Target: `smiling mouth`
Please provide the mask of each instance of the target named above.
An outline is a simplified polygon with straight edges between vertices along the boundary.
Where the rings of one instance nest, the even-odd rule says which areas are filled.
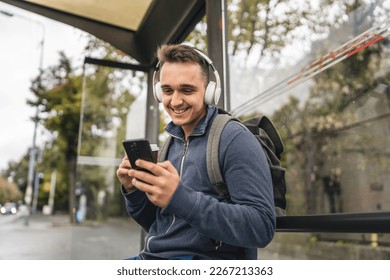
[[[183,114],[186,110],[187,112],[188,108],[182,109],[177,109],[171,108],[172,111],[176,114]]]

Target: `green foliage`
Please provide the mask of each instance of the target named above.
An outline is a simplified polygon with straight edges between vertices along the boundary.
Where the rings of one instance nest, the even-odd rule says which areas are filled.
[[[70,60],[66,57],[64,53],[60,53],[60,60],[58,65],[50,67],[39,75],[32,83],[31,90],[36,97],[36,101],[28,101],[31,106],[39,106],[40,112],[40,120],[45,128],[52,133],[58,146],[62,149],[66,151],[65,156],[68,159],[73,158],[76,152],[79,121],[79,116],[81,101],[81,77],[75,75],[70,64]]]
[[[46,145],[42,155],[42,159],[38,165],[38,172],[45,173],[45,183],[49,183],[51,170],[57,170],[57,176],[55,205],[57,210],[75,209],[77,203],[75,195],[76,176],[80,177],[76,180],[82,180],[88,190],[92,212],[94,211],[98,192],[106,187],[105,182],[106,171],[100,172],[95,168],[82,168],[76,165],[78,146],[81,105],[83,93],[83,77],[73,68],[69,59],[61,52],[59,63],[43,71],[32,83],[31,89],[37,99],[28,103],[33,106],[39,106],[39,122],[51,133],[52,137]],[[82,137],[81,154],[91,156],[101,156],[101,151],[113,148],[117,150],[121,144],[118,139],[123,139],[125,134],[125,118],[135,97],[121,85],[122,76],[111,69],[100,67],[94,67],[93,71],[89,70],[85,77],[85,89],[84,93],[85,103],[83,108]],[[49,189],[40,188],[40,204],[46,204]],[[118,138],[108,137],[114,133]],[[85,174],[77,171],[82,169]]]
[[[10,201],[18,201],[22,199],[22,194],[18,188],[17,185],[12,182],[10,182],[5,179],[1,177],[0,178],[0,204],[5,202],[9,200]]]
[[[19,190],[23,193],[25,193],[26,188],[27,184],[28,162],[28,153],[26,153],[22,158],[20,161],[13,161],[9,162],[8,167],[8,168],[0,173],[0,176],[4,178],[12,178],[12,181],[17,185]]]

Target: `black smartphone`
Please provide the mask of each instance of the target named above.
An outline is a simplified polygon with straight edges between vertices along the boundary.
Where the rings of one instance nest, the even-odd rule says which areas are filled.
[[[153,155],[149,141],[146,139],[133,139],[129,140],[123,140],[122,143],[129,160],[131,164],[132,168],[150,173],[150,171],[144,169],[139,167],[137,167],[135,163],[137,159],[141,159],[153,162],[156,162],[155,158]]]

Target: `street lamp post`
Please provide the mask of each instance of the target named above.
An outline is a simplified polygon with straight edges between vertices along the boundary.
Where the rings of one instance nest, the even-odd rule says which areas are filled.
[[[37,104],[34,119],[34,128],[32,146],[29,150],[29,160],[27,180],[27,185],[24,199],[26,204],[31,208],[33,197],[33,188],[34,180],[34,174],[36,173],[36,169],[37,157],[39,149],[36,145],[36,141],[38,125],[39,115],[39,108]],[[43,58],[44,50],[45,32],[45,28],[42,22],[20,15],[8,12],[9,11],[0,10],[0,14],[10,17],[17,17],[26,20],[31,21],[39,25],[42,30],[42,36],[40,42],[40,47],[39,68],[39,75],[41,75],[43,70]],[[35,189],[38,186],[34,186]]]

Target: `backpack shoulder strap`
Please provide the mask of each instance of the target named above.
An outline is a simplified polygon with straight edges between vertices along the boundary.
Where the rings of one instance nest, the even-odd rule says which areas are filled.
[[[267,117],[266,116],[262,116],[259,123],[259,127],[263,129],[267,134],[271,140],[273,144],[275,149],[275,153],[279,160],[281,157],[281,155],[284,151],[284,145],[278,132],[271,120]]]
[[[237,120],[237,118],[227,114],[218,114],[215,118],[211,125],[210,131],[207,143],[206,154],[206,160],[208,175],[210,181],[215,188],[216,192],[223,197],[228,197],[228,191],[223,179],[220,168],[219,161],[219,144],[221,135],[224,128],[227,122],[231,120]]]
[[[166,160],[168,151],[169,149],[170,144],[172,140],[172,136],[170,135],[168,135],[168,136],[161,146],[158,153],[158,157],[157,162],[162,162]]]
[[[252,118],[247,120],[243,122],[248,129],[255,135],[260,135],[260,140],[265,142],[265,147],[271,148],[272,152],[276,155],[279,160],[281,155],[284,151],[284,145],[278,132],[271,120],[267,116],[262,115],[262,116]]]

